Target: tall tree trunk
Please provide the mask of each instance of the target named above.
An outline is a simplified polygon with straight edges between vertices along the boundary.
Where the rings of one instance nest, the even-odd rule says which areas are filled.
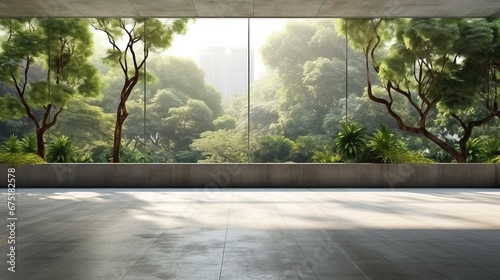
[[[41,158],[45,160],[46,159],[45,156],[46,153],[44,140],[43,138],[44,134],[44,130],[40,129],[36,129],[37,148],[37,153]]]
[[[117,111],[114,134],[113,151],[113,163],[119,163],[120,161],[120,152],[121,140],[123,123],[128,116],[128,111],[127,109],[124,101],[122,101],[119,105]]]

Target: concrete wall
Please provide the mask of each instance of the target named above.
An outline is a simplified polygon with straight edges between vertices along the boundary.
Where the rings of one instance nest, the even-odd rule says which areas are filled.
[[[16,166],[16,187],[65,187],[69,188],[78,187],[380,187],[384,188],[425,187],[500,187],[500,164],[342,164],[294,164],[289,164],[49,164]],[[0,172],[7,174],[8,165],[0,165]]]

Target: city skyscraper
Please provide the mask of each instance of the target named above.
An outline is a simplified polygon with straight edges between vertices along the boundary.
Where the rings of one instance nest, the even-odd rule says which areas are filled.
[[[223,98],[228,98],[242,93],[246,93],[248,86],[248,53],[246,48],[230,48],[219,46],[212,46],[200,51],[200,55],[199,62],[200,66],[204,71],[206,75],[206,81],[209,83],[222,93]],[[253,49],[250,53],[250,81],[253,81],[254,77],[253,72]]]

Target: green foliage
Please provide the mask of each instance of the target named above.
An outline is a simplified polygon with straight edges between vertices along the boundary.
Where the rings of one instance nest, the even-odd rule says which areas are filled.
[[[244,136],[237,131],[233,129],[231,130],[227,130],[207,131],[202,133],[199,139],[195,139],[190,146],[191,150],[201,153],[203,158],[197,162],[212,163],[223,163],[227,162],[232,163],[238,163],[245,162],[247,158],[247,145],[245,141]]]
[[[293,140],[302,135],[313,134],[320,134],[322,129],[322,125],[323,119],[318,118],[305,104],[297,104],[288,111],[282,111],[279,121],[279,125],[281,129],[283,135],[288,138]]]
[[[36,153],[37,151],[37,144],[36,139],[34,135],[27,135],[20,140],[21,147],[21,151],[24,153]]]
[[[367,142],[367,146],[369,151],[375,156],[375,160],[384,163],[394,163],[394,159],[389,156],[395,155],[394,151],[399,151],[404,148],[404,144],[398,141],[397,137],[384,125],[381,125],[380,127]]]
[[[421,153],[416,152],[409,149],[403,140],[399,139],[393,132],[384,125],[380,125],[379,129],[377,130],[367,142],[367,148],[363,156],[364,162],[391,163],[432,163],[433,161],[427,158]]]
[[[73,147],[73,143],[66,135],[61,135],[54,140],[50,142],[47,148],[47,152],[46,156],[47,162],[69,163],[74,161],[75,153]]]
[[[190,19],[186,18],[169,19],[147,18],[99,18],[92,21],[92,25],[94,29],[104,32],[111,46],[108,50],[107,55],[104,59],[109,65],[122,70],[123,79],[123,83],[120,87],[119,98],[121,106],[125,107],[126,103],[133,91],[138,81],[144,77],[144,66],[151,51],[159,51],[170,47],[175,34],[184,34],[187,29],[187,25]],[[119,109],[115,129],[118,133],[114,136],[121,139],[114,139],[113,156],[113,162],[119,162],[123,124],[128,115],[125,110]],[[182,122],[182,120],[173,120],[174,123]],[[190,137],[191,135],[184,135],[180,137]],[[209,123],[211,124],[212,119],[208,119]],[[147,159],[140,158],[143,161]]]
[[[90,148],[89,152],[92,156],[92,162],[101,163],[107,163],[111,161],[112,156],[111,143],[101,142],[95,142],[93,146]]]
[[[305,136],[299,136],[295,141],[292,146],[291,159],[294,162],[312,162],[312,157],[316,149],[324,145],[326,141],[322,136],[316,136],[309,135]]]
[[[366,128],[360,127],[359,123],[355,122],[351,123],[345,123],[341,123],[343,131],[340,131],[335,139],[335,146],[338,154],[342,156],[342,159],[347,162],[353,162],[357,161],[362,154],[366,150],[365,134]]]
[[[199,151],[186,150],[182,150],[184,151],[179,151],[175,156],[175,158],[176,162],[183,163],[196,163],[203,158]]]
[[[285,162],[289,160],[291,155],[293,145],[293,141],[281,135],[265,135],[257,138],[256,144],[251,153],[251,157],[253,162],[265,163],[276,162]]]
[[[339,100],[346,97],[346,82],[348,83],[349,93],[361,94],[364,83],[362,75],[354,75],[346,80],[346,56],[345,41],[338,36],[334,26],[336,19],[325,19],[323,20],[311,20],[289,21],[282,30],[269,36],[261,51],[264,62],[276,75],[274,88],[268,85],[264,92],[273,89],[268,95],[278,100],[263,105],[252,103],[252,110],[256,109],[260,112],[276,112],[279,117],[277,123],[266,126],[277,130],[269,129],[268,133],[279,133],[292,140],[303,135],[329,133],[333,119],[341,115]],[[358,54],[350,54],[348,69],[350,73],[362,73],[362,56]],[[265,97],[257,96],[261,100],[267,102]],[[262,116],[270,116],[270,114],[262,114]]]
[[[192,142],[192,140],[198,138],[202,132],[206,131],[211,129],[213,112],[210,109],[204,102],[199,100],[189,99],[185,105],[177,108],[171,108],[168,112],[170,116],[165,118],[164,125],[169,137],[176,143],[177,150],[187,149]]]
[[[78,150],[87,149],[89,145],[93,145],[99,142],[111,142],[113,133],[113,114],[105,113],[103,109],[94,104],[96,103],[82,97],[76,97],[68,105],[64,113],[59,116],[57,124],[54,127],[58,134],[66,135],[74,141],[74,148]]]
[[[17,119],[23,116],[23,107],[19,100],[14,97],[13,95],[9,94],[6,95],[0,98],[0,120],[5,118],[6,119]]]
[[[481,154],[483,150],[483,144],[480,138],[469,138],[466,143],[467,154],[466,161],[467,162],[474,163],[480,162]],[[458,151],[460,148],[457,143],[457,145],[456,144],[455,147]]]
[[[93,163],[92,155],[90,151],[89,153],[88,151],[80,155],[75,157],[73,161],[73,162],[78,163]]]
[[[46,161],[41,158],[36,154],[26,153],[8,153],[0,152],[0,164],[18,165],[31,164],[39,164],[46,163]]]
[[[500,43],[500,37],[495,37],[495,25],[484,19],[414,18],[412,19],[373,19],[343,20],[338,23],[337,30],[343,34],[348,34],[349,44],[355,49],[366,54],[366,63],[373,63],[365,71],[368,77],[374,69],[386,90],[385,94],[376,94],[369,96],[372,101],[385,104],[391,116],[398,121],[398,126],[404,131],[410,131],[418,133],[437,144],[447,146],[445,150],[459,162],[468,161],[456,149],[451,140],[458,135],[468,137],[481,119],[490,112],[495,113],[495,105],[498,101],[493,93],[498,91],[498,84],[488,82],[499,79],[497,62],[500,54],[494,51]],[[468,160],[477,160],[473,154]],[[439,122],[453,125],[440,126]],[[372,89],[373,82],[366,84]],[[484,125],[486,121],[478,124]],[[468,140],[464,138],[459,141]]]
[[[11,86],[13,90],[0,100],[0,104],[9,106],[7,110],[0,110],[0,117],[6,113],[11,114],[11,118],[16,118],[26,115],[37,128],[37,139],[43,139],[43,134],[56,123],[59,114],[71,100],[77,96],[93,99],[99,97],[101,84],[97,70],[88,60],[92,53],[93,42],[87,19],[71,18],[23,18],[4,20],[0,22],[0,30],[9,36],[1,43],[0,62],[0,80]],[[41,148],[37,153],[44,157],[45,143],[41,142],[36,146]],[[14,104],[13,100],[17,100],[18,104]]]
[[[484,137],[485,138],[480,138],[483,144],[480,148],[480,154],[477,158],[482,162],[489,162],[493,160],[494,161],[496,157],[498,163],[498,159],[500,156],[500,139],[496,138]]]
[[[21,141],[20,141],[16,135],[11,135],[9,139],[2,145],[0,147],[0,152],[7,153],[18,153],[22,152],[23,149]]]
[[[229,115],[225,114],[214,120],[213,123],[215,129],[218,130],[222,129],[225,130],[235,129],[236,127],[236,119],[233,117]]]
[[[500,156],[498,156],[496,157],[491,159],[486,162],[490,163],[493,163],[500,164]]]
[[[328,146],[324,146],[323,148],[319,150],[315,150],[311,158],[312,162],[319,163],[335,163],[342,162],[342,157],[339,155],[334,153]]]

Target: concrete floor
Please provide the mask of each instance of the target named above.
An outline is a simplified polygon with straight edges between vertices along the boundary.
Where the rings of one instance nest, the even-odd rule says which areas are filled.
[[[1,266],[0,279],[65,279],[107,279],[315,279],[449,279],[453,280],[476,279],[500,279],[500,191],[493,189],[405,189],[399,190],[355,189],[272,189],[268,190],[234,189],[205,190],[155,189],[140,190],[132,189],[17,189],[16,273],[9,272],[5,260]],[[0,252],[7,261],[8,248],[7,239],[8,229],[4,224],[0,231]],[[0,216],[7,217],[7,194],[0,196]]]

